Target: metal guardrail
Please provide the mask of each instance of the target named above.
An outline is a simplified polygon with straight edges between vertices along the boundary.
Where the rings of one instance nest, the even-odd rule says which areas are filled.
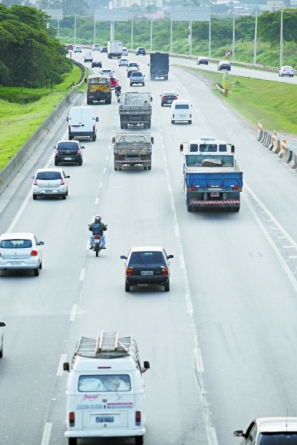
[[[0,172],[0,195],[1,195],[23,166],[42,141],[49,131],[57,121],[63,112],[72,102],[76,95],[76,88],[84,82],[85,74],[85,67],[81,64],[73,60],[75,64],[80,66],[82,70],[82,74],[79,83],[73,87],[69,93],[34,133]]]

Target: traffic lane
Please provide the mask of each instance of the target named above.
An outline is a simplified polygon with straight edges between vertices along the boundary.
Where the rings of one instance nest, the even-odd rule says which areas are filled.
[[[179,443],[183,440],[193,444],[199,438],[205,444],[205,436],[203,412],[194,366],[194,339],[185,299],[186,283],[181,266],[178,248],[178,240],[175,233],[174,214],[171,207],[166,177],[163,171],[162,151],[158,150],[155,155],[154,169],[149,172],[127,171],[115,172],[110,169],[104,187],[103,210],[108,207],[111,220],[107,233],[107,250],[99,254],[99,258],[95,258],[93,251],[89,254],[82,298],[79,310],[80,315],[71,329],[72,334],[68,342],[68,358],[72,351],[79,335],[99,335],[101,330],[117,330],[121,335],[132,334],[139,344],[141,360],[150,360],[152,369],[145,374],[147,414],[147,429],[146,444],[155,441]],[[127,254],[129,248],[134,245],[159,245],[164,245],[168,254],[173,253],[175,257],[171,262],[172,270],[171,291],[167,293],[157,287],[133,289],[129,294],[124,291],[124,263],[119,258],[121,254]],[[117,217],[128,210],[130,215],[129,220]],[[165,432],[160,418],[164,419],[167,426]],[[143,200],[144,190],[150,190]],[[176,361],[177,351],[180,359]]]
[[[281,405],[279,411],[283,410],[288,402],[286,396],[278,399],[279,385],[273,394],[274,378],[280,374],[283,366],[283,356],[275,353],[281,348],[282,340],[275,344],[274,318],[269,321],[274,314],[274,307],[291,305],[292,293],[292,287],[287,276],[283,272],[276,273],[282,268],[274,256],[271,261],[271,248],[261,234],[243,200],[241,214],[228,214],[218,211],[208,211],[191,214],[187,213],[181,186],[175,183],[172,187],[176,205],[178,221],[180,225],[182,242],[185,247],[185,263],[188,271],[190,285],[193,289],[194,301],[194,311],[199,341],[202,346],[202,358],[209,373],[205,372],[206,391],[215,396],[209,398],[212,412],[216,412],[215,424],[220,443],[224,443],[234,429],[234,425],[247,425],[247,417],[253,418],[255,410],[263,411],[262,406],[266,408],[265,416],[270,409],[270,399],[262,398],[260,402],[249,404],[248,400],[256,400],[248,396],[252,384],[255,393],[263,394],[263,381],[258,377],[261,366],[268,372],[272,360],[276,357],[277,370],[267,382],[266,391],[272,393]],[[244,335],[240,336],[241,343],[237,345],[237,330],[227,324],[226,328],[220,328],[234,313],[235,302],[244,293],[243,307],[236,309],[240,319],[239,325],[256,326],[257,330],[253,338],[246,340]],[[177,155],[171,151],[171,129],[161,114],[160,125],[165,135],[164,139],[169,143],[164,145],[168,155],[170,176],[175,179],[178,174],[178,162]],[[244,352],[254,360],[248,365],[252,370],[249,384],[239,376],[244,375],[241,368],[248,362],[243,359]],[[276,334],[282,331],[283,325],[289,322],[290,330],[294,329],[293,320],[295,316],[295,302],[288,312],[292,312],[292,318],[286,319],[285,314],[281,324],[277,326]],[[267,334],[262,332],[262,319],[258,320],[273,294],[273,302],[267,313]],[[261,357],[256,354],[259,338],[264,340],[268,350],[260,363]],[[261,245],[260,239],[264,247],[254,252],[247,251],[243,257],[242,247],[246,244],[248,249],[254,240],[256,247]],[[196,253],[201,259],[201,276],[197,289],[197,262],[193,261]],[[289,359],[288,372],[281,385],[291,382],[293,363]],[[245,273],[248,256],[255,258],[255,267]],[[218,374],[218,362],[224,371],[224,392]],[[237,409],[243,400],[242,419],[237,416],[233,407]],[[245,307],[250,298],[250,294],[254,295],[253,300],[255,312],[252,307]],[[232,417],[229,412],[233,412],[234,423],[230,422],[230,428],[226,427],[227,418]],[[230,407],[224,412],[216,408],[218,406]],[[284,354],[289,354],[292,345],[288,345]],[[212,323],[209,329],[210,321],[215,317],[216,324]],[[216,117],[214,111],[212,119],[216,123]],[[286,394],[289,390],[291,384],[287,384]],[[238,363],[230,362],[238,357]],[[211,333],[216,327],[215,336]],[[231,384],[236,381],[236,388]],[[195,235],[189,237],[189,232]],[[279,288],[279,294],[274,291]],[[247,405],[247,415],[244,409]],[[271,280],[272,275],[276,280]],[[273,305],[277,301],[278,306]]]
[[[56,317],[58,326],[60,316],[61,329],[68,329],[71,314],[83,291],[82,280],[84,273],[83,260],[86,253],[86,245],[88,238],[87,222],[91,222],[92,215],[98,212],[98,208],[100,193],[100,181],[103,177],[104,163],[108,154],[109,141],[111,136],[110,127],[106,127],[106,139],[101,139],[102,146],[101,150],[96,149],[96,143],[90,143],[94,149],[89,151],[85,164],[81,167],[72,167],[73,175],[76,179],[75,184],[70,190],[69,198],[65,201],[55,200],[30,200],[21,218],[15,226],[15,230],[29,230],[38,234],[42,231],[46,236],[44,250],[44,268],[39,277],[28,277],[26,283],[26,306],[23,302],[24,298],[24,286],[20,287],[20,276],[8,276],[1,281],[2,316],[28,316],[31,323],[34,315],[42,318],[48,316]],[[9,350],[13,345],[13,340],[17,335],[20,349],[28,350],[29,341],[27,332],[18,325],[18,330],[12,325],[6,339]],[[39,335],[39,343],[34,345],[36,356],[43,351],[49,340],[58,330],[55,323],[47,323],[43,333],[43,337]],[[14,411],[19,419],[19,425],[28,436],[26,442],[31,440],[30,432],[33,427],[29,415],[25,419],[24,425],[21,419],[23,406],[19,406]],[[20,376],[18,383],[14,387],[17,391],[21,392],[24,399],[29,401],[31,392],[36,389]],[[53,345],[52,355],[57,357],[56,368],[61,349],[63,350],[65,335],[59,337],[59,346]],[[5,401],[11,391],[11,385],[5,385],[1,393]],[[44,417],[48,408],[40,399],[39,411]],[[28,361],[28,366],[31,370],[30,375],[34,375],[36,371],[35,361]],[[42,375],[40,386],[45,378],[52,382],[53,373]],[[49,402],[52,394],[46,386],[46,398]],[[113,108],[109,107],[110,113],[114,118]],[[10,443],[12,432],[8,433]],[[91,189],[95,196],[90,196]],[[111,120],[106,114],[107,122]],[[13,436],[16,443],[18,438]],[[6,373],[2,381],[5,382]],[[11,295],[12,285],[14,290]],[[87,184],[87,187],[81,185]]]

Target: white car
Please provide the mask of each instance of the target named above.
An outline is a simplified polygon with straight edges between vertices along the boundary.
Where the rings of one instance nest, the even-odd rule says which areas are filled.
[[[126,47],[122,47],[122,56],[128,56],[128,51]]]
[[[41,241],[38,242],[37,238],[31,233],[6,233],[1,235],[0,236],[0,270],[32,270],[35,276],[39,276],[39,270],[42,269],[42,250],[40,246],[45,243]]]
[[[121,58],[119,61],[119,66],[128,66],[128,59],[124,58]]]
[[[40,196],[50,195],[51,196],[56,195],[54,196],[60,195],[64,200],[68,195],[68,184],[66,179],[71,177],[66,175],[63,169],[47,168],[49,169],[38,169],[35,175],[31,177],[33,180],[32,189],[33,199],[36,200]]]
[[[82,53],[82,47],[79,45],[75,45],[74,48],[74,53],[78,52]]]
[[[93,62],[93,57],[92,52],[88,52],[84,54],[84,62],[89,62],[87,61],[92,62]]]
[[[294,71],[293,67],[289,66],[282,66],[279,70],[279,76],[281,77],[285,76],[294,77]]]
[[[100,74],[104,76],[111,77],[109,76],[113,76],[114,73],[115,72],[110,69],[104,69],[100,71]]]
[[[93,44],[92,49],[92,51],[100,51],[100,45],[98,44]]]
[[[4,357],[3,356],[3,332],[2,327],[6,326],[7,325],[3,322],[0,322],[0,358]]]

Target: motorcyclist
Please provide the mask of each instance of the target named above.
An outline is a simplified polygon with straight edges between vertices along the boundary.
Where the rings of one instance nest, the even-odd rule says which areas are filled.
[[[121,94],[121,86],[118,84],[115,88],[115,92],[117,95],[117,93]]]
[[[101,221],[101,215],[97,215],[93,218],[93,222],[89,225],[89,229],[92,233],[92,235],[90,235],[90,241],[89,239],[90,245],[90,249],[93,249],[93,236],[96,235],[100,235],[102,238],[102,242],[101,247],[102,249],[106,249],[106,240],[105,236],[103,232],[107,230],[107,226]]]

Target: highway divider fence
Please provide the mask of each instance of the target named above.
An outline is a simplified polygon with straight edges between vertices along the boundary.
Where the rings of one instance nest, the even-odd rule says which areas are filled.
[[[258,121],[258,135],[257,140],[261,143],[274,154],[276,154],[280,160],[289,165],[293,169],[297,172],[297,139],[290,138],[286,135],[282,134],[278,135],[277,131],[270,132],[263,129],[262,121]]]
[[[73,60],[71,60],[82,68],[82,75],[78,84],[72,87],[71,91],[67,95],[28,140],[13,157],[5,167],[0,172],[0,196],[15,177],[25,163],[43,140],[50,130],[60,117],[66,108],[70,105],[77,95],[76,88],[84,82],[85,74],[85,67],[81,64]]]

